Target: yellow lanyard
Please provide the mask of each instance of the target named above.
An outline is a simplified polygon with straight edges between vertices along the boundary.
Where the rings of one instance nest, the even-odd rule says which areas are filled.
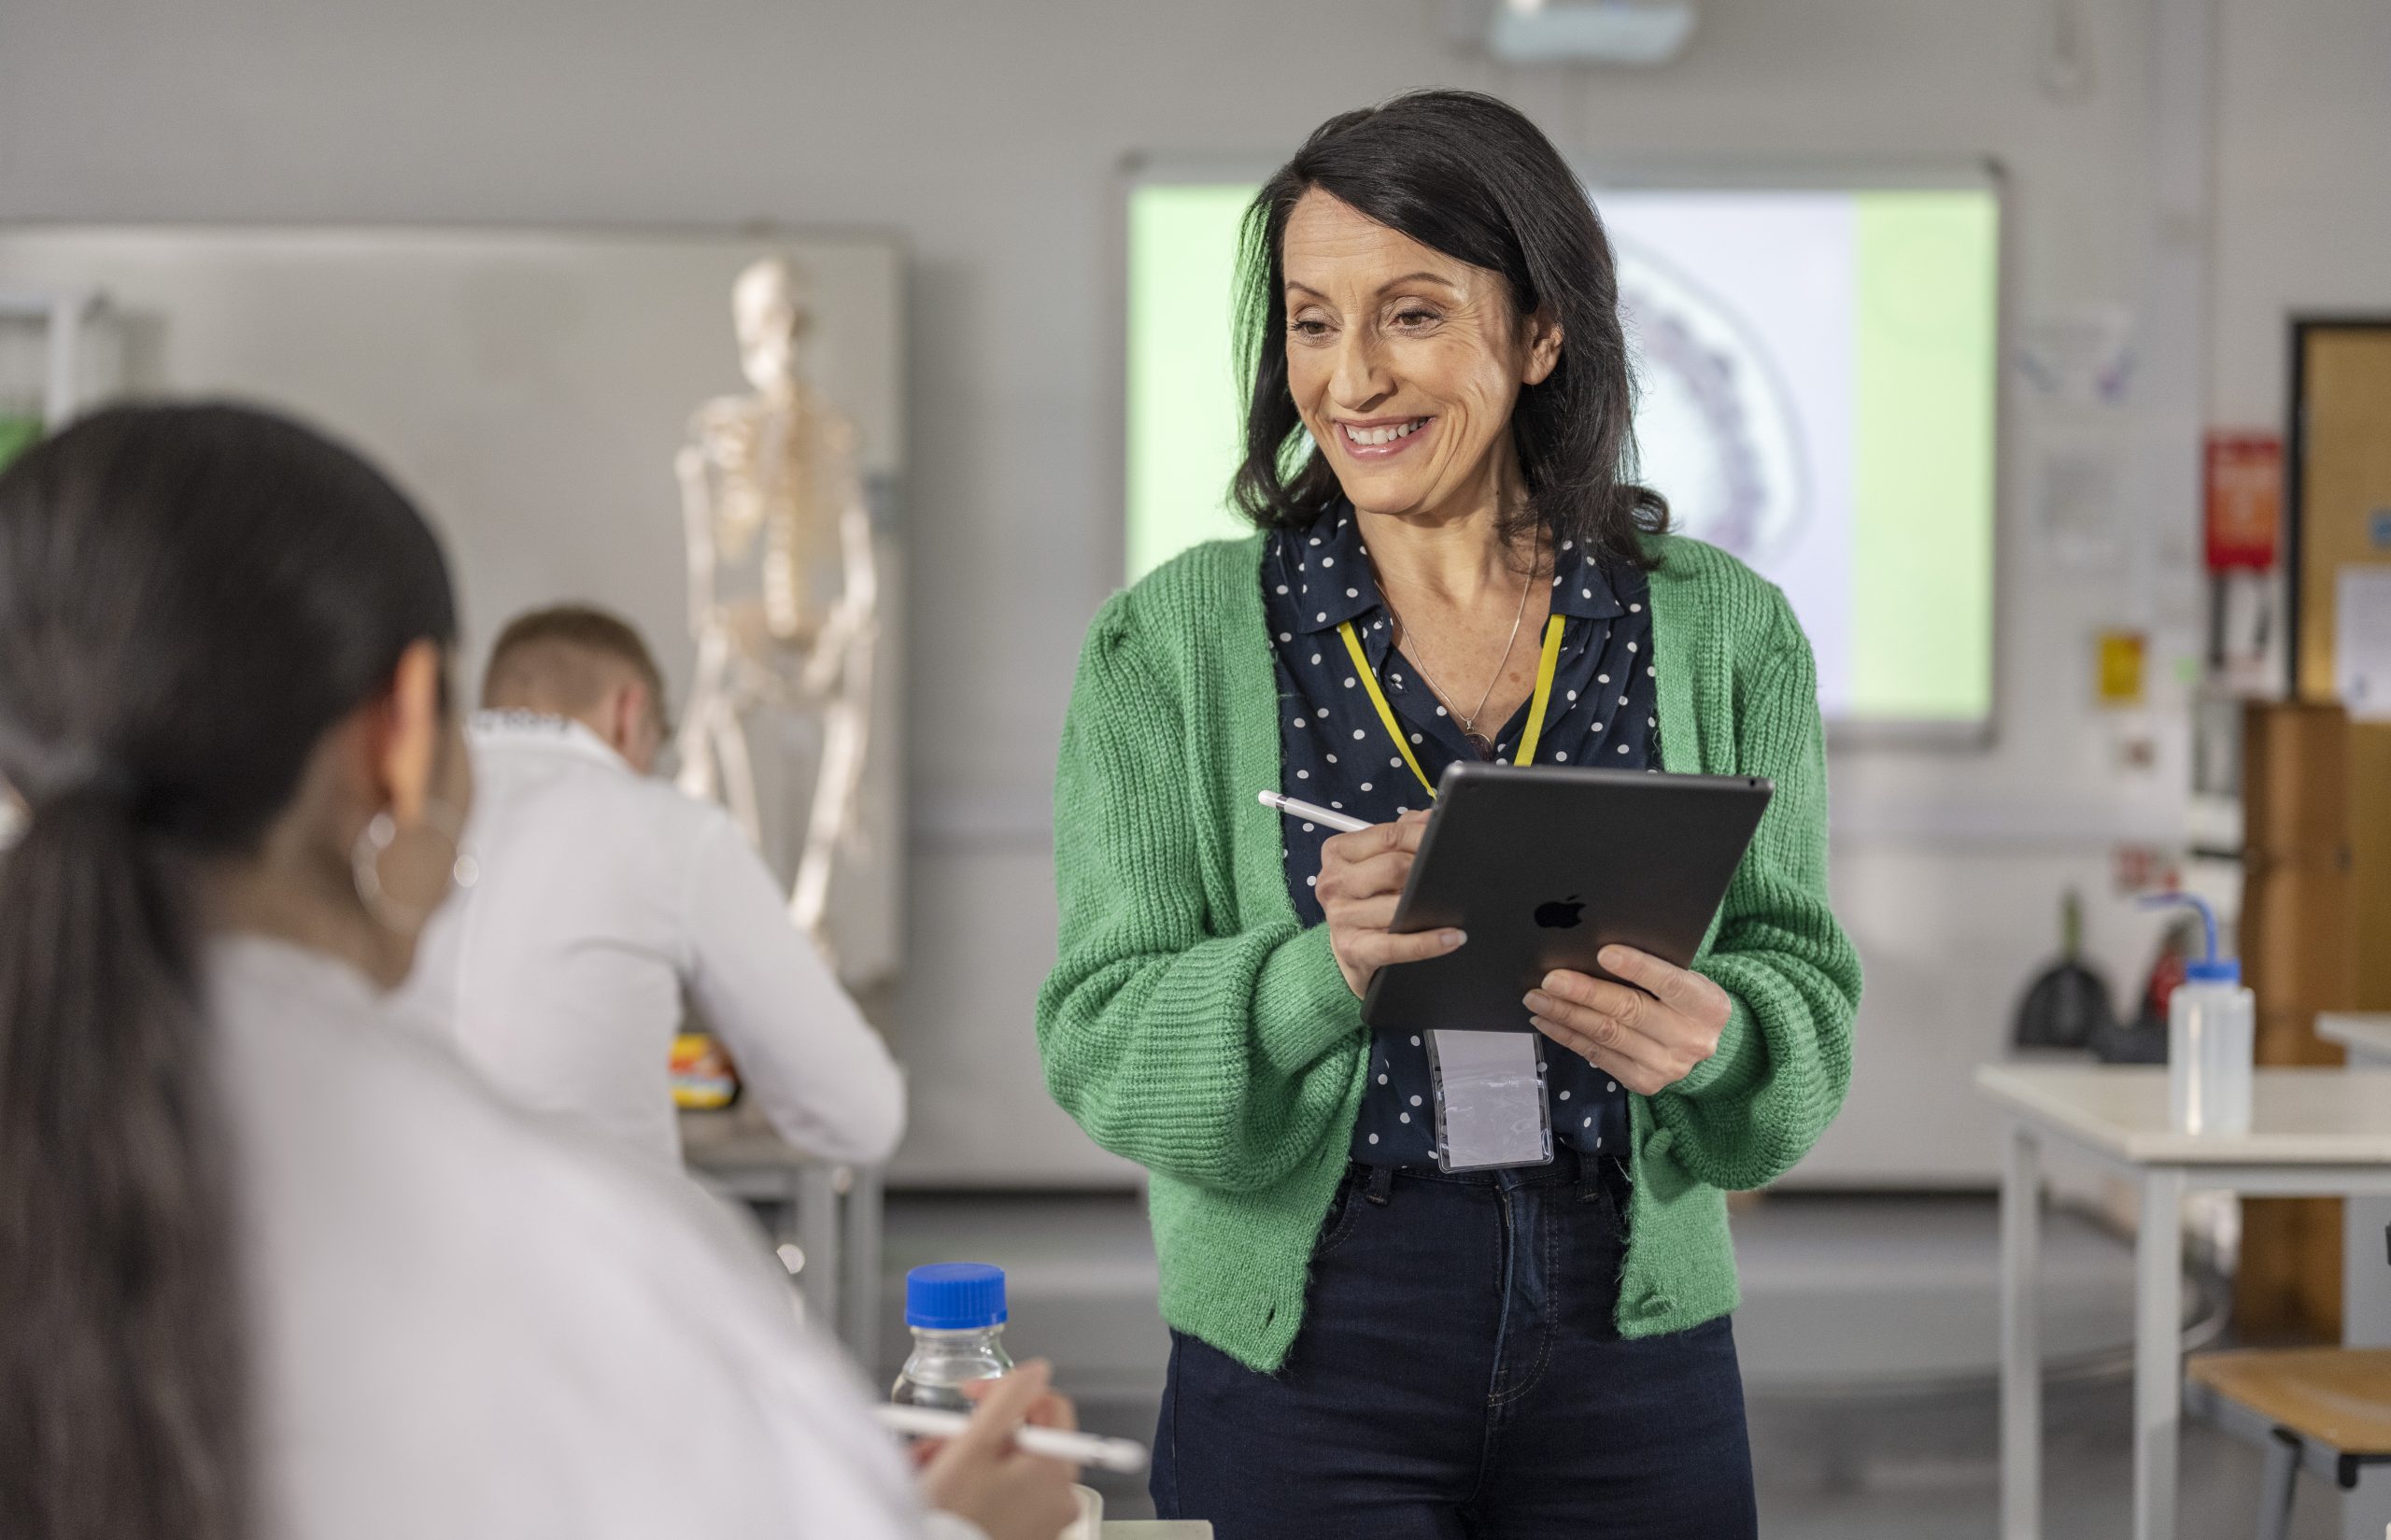
[[[1544,632],[1538,672],[1525,728],[1513,763],[1523,766],[1531,763],[1545,724],[1549,697],[1556,673],[1564,616],[1550,615]],[[1338,626],[1344,643],[1382,724],[1406,764],[1433,799],[1436,790],[1422,770],[1367,660],[1366,654],[1351,620]]]

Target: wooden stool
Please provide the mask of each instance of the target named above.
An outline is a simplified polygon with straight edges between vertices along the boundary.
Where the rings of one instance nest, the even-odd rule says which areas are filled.
[[[2284,1540],[2287,1536],[2297,1472],[2304,1462],[2345,1491],[2356,1487],[2362,1465],[2391,1462],[2391,1349],[2251,1349],[2197,1355],[2186,1363],[2186,1401],[2187,1409],[2263,1444],[2268,1452],[2257,1529],[2259,1540]]]

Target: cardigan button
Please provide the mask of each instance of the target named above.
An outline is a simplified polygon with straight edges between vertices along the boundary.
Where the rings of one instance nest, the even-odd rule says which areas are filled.
[[[1666,1315],[1675,1308],[1675,1300],[1665,1293],[1656,1293],[1646,1296],[1638,1307],[1641,1317],[1651,1319]]]
[[[1663,1127],[1655,1130],[1647,1140],[1644,1147],[1644,1153],[1648,1157],[1659,1157],[1664,1155],[1673,1148],[1675,1137],[1673,1130]]]

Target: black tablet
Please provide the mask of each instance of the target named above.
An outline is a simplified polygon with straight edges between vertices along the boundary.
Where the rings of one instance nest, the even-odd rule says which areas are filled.
[[[1453,954],[1379,969],[1364,998],[1364,1020],[1381,1030],[1533,1030],[1522,996],[1557,968],[1611,978],[1595,961],[1602,947],[1618,942],[1686,967],[1699,948],[1774,790],[1767,779],[1464,763],[1449,768],[1391,928],[1405,933],[1451,926],[1466,931],[1468,942]]]

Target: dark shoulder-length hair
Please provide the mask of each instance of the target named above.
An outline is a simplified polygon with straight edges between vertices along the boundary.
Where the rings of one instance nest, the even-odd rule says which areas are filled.
[[[1558,539],[1578,539],[1612,559],[1642,566],[1648,558],[1641,536],[1666,530],[1667,506],[1660,495],[1635,483],[1631,377],[1619,316],[1613,254],[1599,217],[1577,179],[1547,137],[1520,111],[1494,97],[1473,92],[1434,89],[1327,120],[1261,191],[1244,217],[1238,261],[1238,366],[1250,385],[1244,458],[1232,484],[1232,500],[1263,529],[1307,526],[1341,494],[1333,469],[1309,443],[1289,388],[1282,244],[1289,215],[1304,194],[1317,188],[1394,232],[1505,279],[1518,319],[1547,313],[1560,324],[1563,341],[1558,365],[1544,382],[1522,389],[1510,427],[1527,493],[1526,508],[1505,511],[1507,536],[1538,523]]]

